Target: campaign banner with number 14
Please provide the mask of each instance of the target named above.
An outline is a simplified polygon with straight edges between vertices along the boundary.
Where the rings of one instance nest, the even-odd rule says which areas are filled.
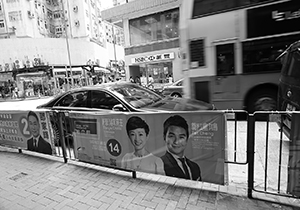
[[[224,185],[228,181],[227,169],[225,149],[226,141],[226,126],[225,113],[221,112],[196,112],[140,113],[114,113],[106,114],[68,113],[72,122],[75,154],[78,159],[82,161],[124,169],[157,174],[198,181],[202,181]]]

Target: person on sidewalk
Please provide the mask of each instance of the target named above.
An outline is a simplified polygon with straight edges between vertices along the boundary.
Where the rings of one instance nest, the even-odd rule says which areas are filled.
[[[30,110],[27,116],[27,117],[29,129],[32,136],[31,138],[27,140],[27,148],[29,151],[33,151],[41,153],[46,154],[52,155],[52,149],[50,143],[49,143],[41,137],[40,132],[40,126],[39,119],[36,113]]]
[[[128,153],[123,156],[121,164],[121,167],[127,169],[132,169],[138,171],[157,174],[165,175],[163,167],[163,163],[161,159],[145,149],[145,147],[148,140],[149,131],[150,131],[148,124],[144,120],[137,116],[133,116],[128,119],[126,124],[126,128],[127,134],[130,140],[130,141],[134,148],[134,152]]]
[[[188,125],[185,119],[179,115],[175,115],[170,117],[164,122],[163,126],[164,130],[163,133],[167,148],[166,152],[161,158],[164,164],[165,174],[168,176],[199,181],[201,181],[201,172],[200,168],[197,163],[190,160],[184,155],[184,151],[187,145],[189,136],[189,130]]]

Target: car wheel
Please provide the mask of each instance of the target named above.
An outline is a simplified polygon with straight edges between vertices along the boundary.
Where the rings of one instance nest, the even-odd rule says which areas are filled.
[[[171,96],[177,98],[183,97],[178,93],[172,93]]]
[[[255,92],[251,94],[248,100],[247,106],[247,110],[249,113],[253,113],[256,111],[272,111],[276,110],[277,106],[277,91],[274,89],[267,89],[265,90],[260,90]],[[258,115],[257,119],[258,118],[262,120],[266,120],[267,119],[266,117],[268,116]]]

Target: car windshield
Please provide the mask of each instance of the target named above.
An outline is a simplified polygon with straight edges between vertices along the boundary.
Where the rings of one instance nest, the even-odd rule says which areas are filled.
[[[152,91],[137,85],[127,85],[125,86],[117,86],[112,89],[116,94],[131,105],[136,108],[142,108],[150,105],[157,102],[163,98],[161,97]]]

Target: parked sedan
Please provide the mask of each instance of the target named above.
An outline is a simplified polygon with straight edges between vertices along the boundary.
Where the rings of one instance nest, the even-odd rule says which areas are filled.
[[[120,111],[131,112],[154,111],[162,111],[169,110],[167,111],[204,110],[213,110],[214,106],[205,102],[189,99],[175,99],[172,97],[163,97],[149,89],[133,83],[123,82],[116,82],[114,83],[107,83],[99,85],[84,87],[70,90],[56,97],[52,100],[44,104],[37,107],[38,108],[59,110],[86,111]]]
[[[164,96],[181,97],[183,96],[183,79],[180,79],[173,83],[172,84],[163,86],[161,90],[160,89],[160,94]]]
[[[205,102],[189,99],[166,97],[164,98],[158,94],[151,90],[133,83],[123,82],[117,82],[113,83],[109,83],[98,85],[84,87],[70,90],[56,97],[50,101],[37,107],[39,109],[64,110],[73,111],[114,112],[112,111],[133,112],[147,112],[152,111],[156,112],[173,111],[215,110],[214,106]],[[60,135],[59,126],[56,113],[52,111],[50,118],[51,123],[54,130],[55,139],[55,143],[59,144]],[[70,145],[73,143],[71,127],[69,120],[68,119],[63,122],[64,135],[67,139],[66,143]]]

